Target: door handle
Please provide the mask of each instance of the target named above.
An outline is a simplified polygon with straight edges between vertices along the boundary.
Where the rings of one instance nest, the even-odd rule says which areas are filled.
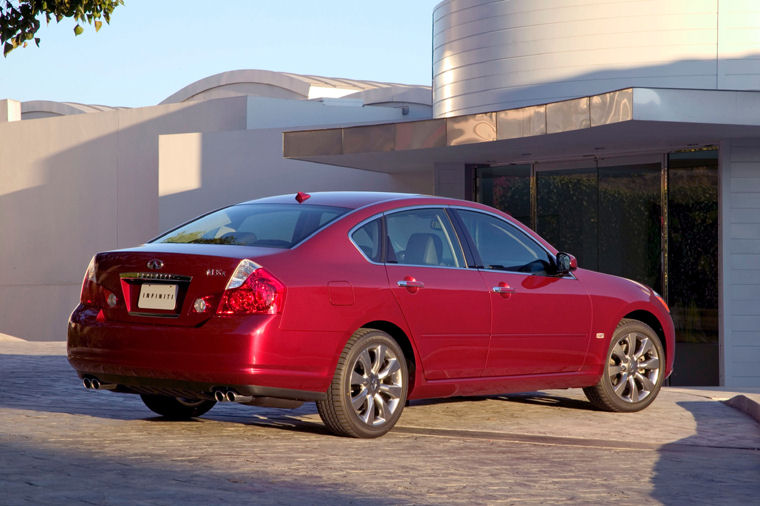
[[[397,286],[405,288],[411,293],[416,293],[419,289],[424,287],[424,283],[415,279],[414,277],[410,276],[405,276],[405,278],[401,280],[397,281]]]
[[[399,287],[414,288],[422,288],[424,287],[424,283],[420,281],[412,280],[400,280],[396,282]]]
[[[492,287],[492,292],[500,295],[505,298],[509,298],[516,290],[509,285],[509,284],[505,282],[501,282],[496,286]]]

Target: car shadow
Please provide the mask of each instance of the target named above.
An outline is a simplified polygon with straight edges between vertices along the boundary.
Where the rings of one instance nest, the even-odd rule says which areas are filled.
[[[486,396],[460,397],[453,397],[438,399],[431,399],[413,400],[409,401],[408,406],[415,406],[438,405],[440,404],[469,402],[474,403],[490,400],[495,400],[513,403],[536,405],[595,411],[596,410],[590,402],[556,395],[543,392],[525,392]]]
[[[747,415],[715,401],[685,401],[676,403],[692,415],[696,423],[696,431],[692,436],[661,446],[658,451],[658,458],[653,468],[651,497],[663,504],[756,504],[760,488],[760,449],[750,442],[750,438],[741,438],[743,430],[757,430],[760,434],[760,425],[750,423]],[[725,438],[724,434],[736,434],[735,439]]]

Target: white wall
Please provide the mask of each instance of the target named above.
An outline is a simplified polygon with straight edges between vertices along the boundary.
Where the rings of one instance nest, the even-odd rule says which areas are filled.
[[[286,159],[282,157],[282,129],[256,129],[258,130],[161,135],[159,142],[159,229],[166,230],[206,212],[226,205],[272,195],[288,193],[339,190],[392,191],[433,193],[433,176],[429,170],[395,175]]]
[[[228,98],[0,123],[0,332],[30,340],[65,340],[66,319],[77,302],[84,270],[93,253],[142,243],[167,228],[212,209],[235,202],[286,192],[329,190],[384,190],[433,192],[430,171],[397,176],[282,159],[282,129],[247,130],[250,115],[258,115],[250,124],[274,123],[292,125],[319,124],[325,111],[331,120],[401,120],[402,110],[393,108],[333,106],[299,101],[300,106],[285,107],[278,116],[275,105],[282,100],[264,99],[268,107],[266,115],[247,97]]]
[[[735,139],[720,144],[720,194],[721,274],[720,278],[721,384],[735,387],[760,385],[760,271],[760,145],[756,139]]]
[[[245,98],[198,102],[0,123],[0,306],[0,332],[32,340],[65,340],[66,318],[77,302],[83,274],[90,257],[96,252],[139,243],[158,233],[158,137],[160,133],[245,127]]]
[[[443,117],[504,109],[555,101],[636,86],[711,89],[760,89],[760,3],[756,0],[501,0],[447,0],[438,5],[434,12],[433,93],[434,117]]]

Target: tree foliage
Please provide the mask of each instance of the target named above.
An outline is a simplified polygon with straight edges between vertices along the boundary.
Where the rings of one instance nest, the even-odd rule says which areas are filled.
[[[0,0],[0,43],[3,47],[3,56],[19,46],[25,47],[32,39],[38,47],[41,39],[35,36],[41,25],[42,18],[48,23],[53,19],[58,22],[65,18],[72,18],[78,22],[74,28],[75,35],[80,35],[84,30],[79,23],[86,23],[94,25],[96,32],[102,27],[102,20],[109,24],[113,10],[119,5],[123,5],[123,0]]]

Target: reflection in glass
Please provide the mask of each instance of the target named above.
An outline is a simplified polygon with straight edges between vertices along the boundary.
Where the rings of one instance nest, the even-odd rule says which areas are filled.
[[[508,165],[501,166],[477,168],[475,173],[476,189],[476,201],[486,204],[506,212],[527,226],[531,226],[530,215],[530,185],[531,165]]]
[[[668,298],[679,344],[673,380],[673,384],[696,384],[709,385],[718,383],[718,156],[717,150],[674,153],[669,155],[668,205],[669,211],[668,270]],[[693,370],[693,377],[687,376]]]
[[[635,280],[661,291],[661,165],[657,163],[599,168],[599,256],[598,271],[612,274]]]
[[[598,255],[597,212],[598,206],[597,168],[542,171],[536,172],[537,195],[537,232],[559,250],[569,252],[577,257],[579,266],[594,270],[598,270]]]

